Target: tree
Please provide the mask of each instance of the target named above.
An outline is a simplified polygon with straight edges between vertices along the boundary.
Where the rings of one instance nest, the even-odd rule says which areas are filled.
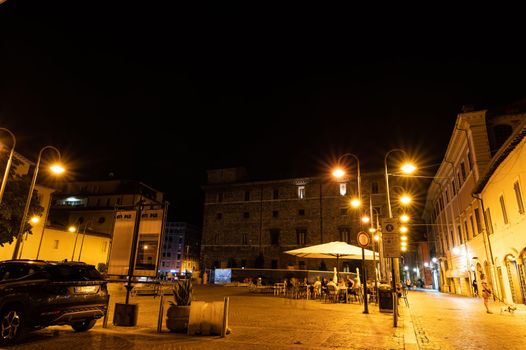
[[[0,207],[0,247],[7,243],[12,243],[18,234],[19,229],[25,205],[27,199],[31,181],[32,171],[28,174],[23,176],[17,174],[17,168],[23,164],[20,160],[13,157],[12,162],[3,197]],[[40,199],[38,195],[38,191],[35,191],[31,200],[27,219],[35,215],[39,216],[44,212],[44,208],[40,204]],[[8,156],[8,152],[0,152],[0,176],[3,178]],[[30,223],[26,222],[24,233],[32,234],[32,227]]]

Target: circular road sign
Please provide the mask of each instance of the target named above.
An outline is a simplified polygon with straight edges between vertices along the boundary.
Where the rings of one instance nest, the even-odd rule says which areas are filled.
[[[367,247],[370,243],[370,238],[368,233],[364,231],[360,231],[357,235],[357,237],[358,245],[363,248]]]

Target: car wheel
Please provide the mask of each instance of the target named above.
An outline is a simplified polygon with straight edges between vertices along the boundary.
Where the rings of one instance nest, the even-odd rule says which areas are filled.
[[[12,344],[19,340],[22,336],[23,330],[23,317],[21,311],[17,308],[7,308],[0,313],[0,319],[1,323],[0,328],[0,344],[7,345]]]
[[[81,321],[70,324],[74,331],[79,332],[83,332],[87,331],[93,327],[95,325],[96,321],[95,319],[88,319]]]

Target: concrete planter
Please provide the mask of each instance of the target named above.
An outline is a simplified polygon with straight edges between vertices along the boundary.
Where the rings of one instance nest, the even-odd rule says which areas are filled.
[[[171,332],[182,333],[186,333],[188,329],[189,318],[190,314],[190,306],[179,306],[172,304],[167,311],[166,322],[166,326]]]

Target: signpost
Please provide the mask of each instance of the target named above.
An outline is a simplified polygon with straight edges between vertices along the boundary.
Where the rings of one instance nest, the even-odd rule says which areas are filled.
[[[363,313],[368,315],[368,298],[367,283],[367,279],[365,261],[365,255],[364,250],[370,243],[370,237],[368,233],[364,231],[360,231],[357,235],[357,240],[358,244],[362,249],[362,278],[363,282],[362,282],[364,293],[364,309]]]
[[[399,258],[400,254],[400,249],[399,224],[398,219],[390,218],[383,218],[382,221],[383,234],[382,234],[384,253],[384,257],[391,258],[392,273],[392,288],[393,310],[393,316],[394,326],[397,326],[398,311],[397,306],[398,302],[397,298],[395,266],[394,265],[395,259]]]

